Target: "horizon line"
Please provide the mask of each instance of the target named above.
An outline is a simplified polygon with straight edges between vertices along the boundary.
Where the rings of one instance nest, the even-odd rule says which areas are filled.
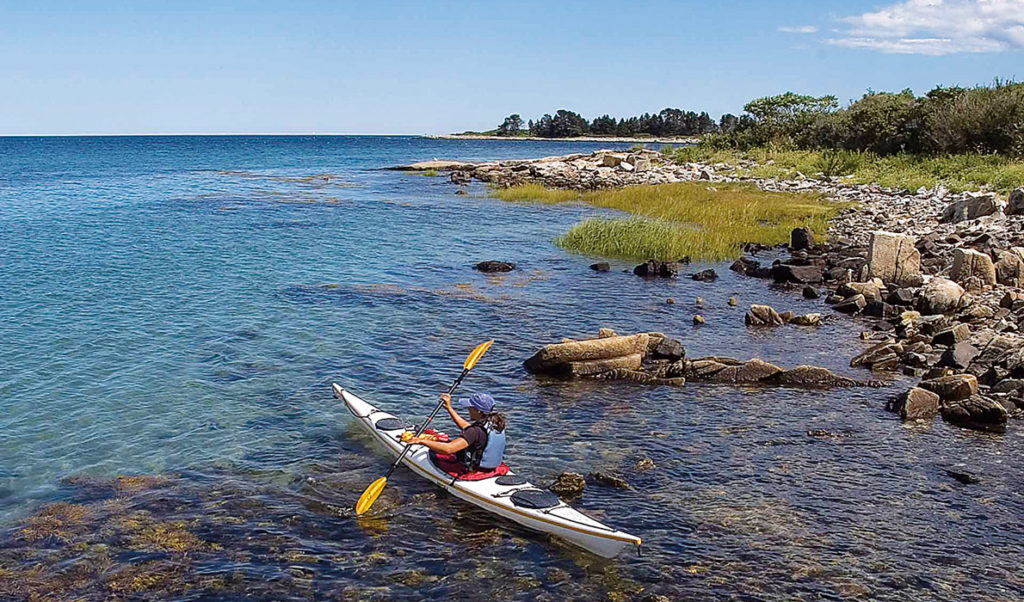
[[[389,136],[393,137],[402,136],[428,137],[433,136],[442,136],[448,134],[397,134],[375,133],[324,133],[320,132],[300,133],[228,133],[223,132],[219,133],[115,133],[65,134],[0,134],[0,138],[39,137],[155,137],[159,136],[172,137],[199,136],[216,136],[220,137],[237,136],[345,136],[382,137]]]

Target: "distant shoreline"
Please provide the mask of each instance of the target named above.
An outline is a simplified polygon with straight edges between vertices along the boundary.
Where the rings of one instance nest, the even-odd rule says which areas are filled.
[[[433,139],[468,140],[530,141],[571,142],[598,142],[681,144],[697,144],[701,139],[690,137],[642,137],[590,136],[555,138],[528,136],[501,136],[482,134],[449,134],[445,135],[427,135],[422,137]]]

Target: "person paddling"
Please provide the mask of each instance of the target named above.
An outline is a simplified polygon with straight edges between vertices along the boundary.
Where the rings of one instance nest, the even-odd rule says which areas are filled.
[[[440,397],[452,419],[461,431],[461,435],[447,442],[437,441],[421,437],[413,437],[407,440],[408,445],[421,444],[431,450],[433,456],[437,454],[454,455],[455,460],[465,467],[466,472],[492,472],[501,465],[506,442],[504,415],[494,411],[495,400],[488,393],[475,393],[467,399],[460,399],[461,405],[468,408],[471,421],[467,421],[453,408],[450,395],[443,393]]]

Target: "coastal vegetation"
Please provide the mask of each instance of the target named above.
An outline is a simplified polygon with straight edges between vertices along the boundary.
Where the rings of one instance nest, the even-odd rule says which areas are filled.
[[[817,194],[765,192],[747,183],[716,183],[713,187],[697,181],[581,192],[546,188],[537,184],[528,184],[497,190],[492,194],[503,200],[555,203],[581,201],[593,206],[631,213],[631,217],[607,217],[589,218],[577,224],[555,241],[559,246],[583,254],[636,259],[677,259],[687,256],[695,260],[723,260],[739,257],[743,243],[777,244],[788,241],[792,229],[806,226],[817,232],[826,232],[828,221],[844,204],[822,200]]]
[[[974,153],[933,155],[904,153],[881,155],[868,151],[821,149],[805,150],[780,148],[775,146],[756,147],[746,149],[717,147],[709,143],[666,151],[668,155],[680,163],[727,163],[736,167],[737,175],[764,178],[789,179],[799,175],[837,177],[847,184],[877,184],[888,188],[914,190],[941,185],[954,192],[987,188],[1006,195],[1013,189],[1024,185],[1024,159],[993,153],[986,154]]]

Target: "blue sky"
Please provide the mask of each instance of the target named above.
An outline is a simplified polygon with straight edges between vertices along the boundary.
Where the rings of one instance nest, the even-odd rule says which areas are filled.
[[[667,107],[738,113],[750,98],[789,91],[811,94],[835,94],[844,102],[869,90],[897,90],[908,86],[920,93],[937,84],[975,85],[996,77],[1024,79],[1024,0],[817,1],[617,2],[335,2],[304,0],[284,2],[88,2],[0,2],[0,134],[227,133],[437,133],[494,127],[511,112],[530,118],[565,107],[591,117],[605,113],[621,117]]]

